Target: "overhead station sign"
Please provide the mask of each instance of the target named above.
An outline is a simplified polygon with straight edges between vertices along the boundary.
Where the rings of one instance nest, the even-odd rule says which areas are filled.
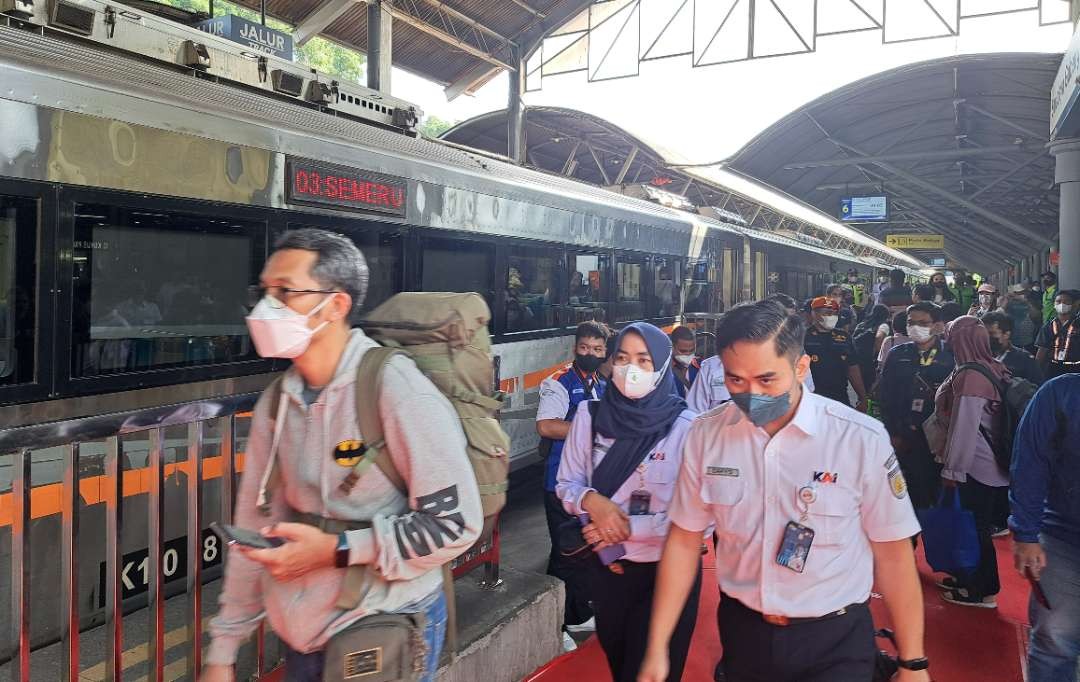
[[[1080,94],[1077,79],[1080,74],[1080,30],[1074,34],[1056,75],[1050,93],[1051,104],[1050,121],[1050,141],[1060,137],[1069,137],[1075,134],[1080,126],[1080,116],[1074,115],[1075,104]]]
[[[269,54],[289,60],[293,60],[293,40],[291,35],[267,27],[235,15],[227,15],[206,20],[196,25],[200,30],[227,39],[261,53]]]
[[[865,196],[863,197],[850,197],[841,199],[840,216],[841,220],[847,222],[859,222],[884,221],[888,219],[887,202],[887,196]]]
[[[899,249],[933,249],[940,250],[944,248],[944,236],[942,235],[916,233],[914,234],[887,234],[885,240],[886,246]]]

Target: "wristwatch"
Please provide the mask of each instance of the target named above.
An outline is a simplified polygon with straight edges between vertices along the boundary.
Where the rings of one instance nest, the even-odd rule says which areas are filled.
[[[897,664],[900,668],[913,671],[918,671],[927,670],[929,666],[928,658],[923,657],[912,659],[897,659]]]
[[[348,542],[346,533],[344,531],[338,534],[338,541],[335,552],[335,567],[340,568],[346,568],[349,566],[350,552],[350,547]]]

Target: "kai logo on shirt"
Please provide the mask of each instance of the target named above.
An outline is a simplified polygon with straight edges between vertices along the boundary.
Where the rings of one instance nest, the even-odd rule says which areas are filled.
[[[832,484],[837,482],[838,478],[838,473],[825,471],[814,471],[812,474],[812,479],[814,483]]]

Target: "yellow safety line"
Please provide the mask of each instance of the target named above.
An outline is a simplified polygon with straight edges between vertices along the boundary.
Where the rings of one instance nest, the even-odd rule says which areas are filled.
[[[123,651],[121,655],[122,669],[127,670],[149,659],[149,643],[144,643]],[[164,652],[188,641],[187,630],[186,625],[164,633]],[[106,673],[106,662],[101,662],[81,672],[80,677],[81,682],[104,682]],[[203,632],[207,627],[211,617],[205,617],[203,621]],[[186,666],[186,661],[181,659],[180,663]]]

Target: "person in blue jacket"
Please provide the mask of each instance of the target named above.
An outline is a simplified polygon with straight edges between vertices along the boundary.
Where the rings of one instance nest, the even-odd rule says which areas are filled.
[[[673,348],[673,355],[672,370],[676,380],[675,385],[679,397],[685,398],[696,380],[701,367],[700,360],[696,354],[696,336],[694,330],[685,326],[678,326],[669,335]]]
[[[1009,523],[1014,536],[1014,562],[1017,570],[1038,582],[1049,606],[1040,603],[1034,591],[1028,608],[1032,629],[1028,657],[1028,682],[1057,682],[1074,679],[1080,654],[1080,490],[1080,422],[1075,418],[1080,412],[1080,375],[1062,375],[1045,383],[1032,398],[1019,425],[1014,442],[1010,499],[1012,514]]]

